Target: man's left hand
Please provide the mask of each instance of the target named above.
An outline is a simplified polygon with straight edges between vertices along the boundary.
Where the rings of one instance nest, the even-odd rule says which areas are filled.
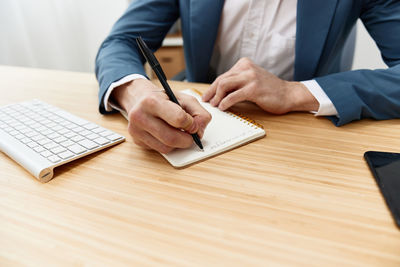
[[[203,96],[203,101],[209,101],[211,105],[215,106],[222,110],[225,110],[237,103],[247,100],[253,102],[266,111],[275,114],[283,114],[292,111],[317,111],[319,107],[319,103],[304,85],[299,82],[291,82],[280,79],[274,75],[253,63],[249,58],[242,58],[228,71],[217,78]]]

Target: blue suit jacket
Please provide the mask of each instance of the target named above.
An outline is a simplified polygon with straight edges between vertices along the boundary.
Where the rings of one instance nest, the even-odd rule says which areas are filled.
[[[316,79],[333,103],[339,113],[339,117],[330,117],[337,126],[363,118],[387,119],[400,117],[400,1],[392,0],[298,0],[294,79],[298,81],[312,79]],[[101,46],[96,59],[96,74],[100,85],[99,98],[100,112],[105,113],[103,102],[104,95],[111,83],[133,73],[145,74],[143,67],[144,59],[141,55],[135,42],[135,37],[141,35],[152,50],[157,50],[172,24],[180,17],[182,21],[187,77],[190,82],[211,82],[209,74],[209,65],[216,37],[224,0],[135,0],[129,7],[125,13],[115,24],[110,34]],[[377,44],[389,69],[349,71],[352,59],[352,53],[346,53],[346,44],[358,18],[360,18]]]

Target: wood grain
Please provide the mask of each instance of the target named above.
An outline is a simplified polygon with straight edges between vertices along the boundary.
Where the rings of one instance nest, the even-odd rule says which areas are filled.
[[[158,153],[144,150],[135,145],[128,135],[126,121],[118,114],[104,116],[98,113],[98,86],[93,74],[6,67],[0,67],[0,105],[36,98],[58,106],[128,137],[126,142],[55,169],[55,178],[46,184],[42,184],[4,154],[0,153],[0,266],[29,265],[41,266],[122,265],[170,265],[177,266],[238,265],[347,266],[400,266],[400,234],[363,158],[363,153],[368,150],[400,151],[400,125],[398,120],[379,121],[365,120],[352,123],[339,128],[326,119],[303,113],[294,113],[282,116],[269,115],[249,103],[238,105],[233,109],[256,120],[266,128],[267,137],[184,169],[174,169]],[[171,82],[174,89],[194,88],[205,90],[208,85]]]

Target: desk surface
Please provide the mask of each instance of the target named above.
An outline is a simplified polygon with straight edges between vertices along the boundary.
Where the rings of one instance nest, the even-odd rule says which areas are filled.
[[[158,153],[144,150],[135,145],[128,136],[126,121],[118,114],[103,116],[97,112],[97,85],[94,75],[90,74],[5,67],[0,67],[0,105],[35,98],[49,102],[128,137],[126,142],[109,149],[70,163],[55,170],[55,178],[46,184],[42,184],[0,151],[0,266],[17,264],[46,266],[63,265],[142,265],[146,264],[195,265],[262,265],[269,264],[336,266],[351,265],[400,266],[400,231],[396,227],[374,180],[363,158],[363,153],[368,150],[400,151],[400,125],[398,120],[380,121],[365,120],[337,128],[326,119],[303,113],[294,113],[282,116],[268,115],[249,103],[235,108],[263,124],[268,137],[184,169],[174,169]],[[174,89],[193,87],[201,90],[206,89],[206,85],[173,82]]]

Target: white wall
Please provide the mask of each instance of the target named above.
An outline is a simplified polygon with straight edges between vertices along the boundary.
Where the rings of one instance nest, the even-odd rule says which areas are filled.
[[[357,32],[356,47],[353,65],[353,69],[368,69],[387,68],[381,57],[380,53],[374,41],[369,35],[361,21],[359,20],[357,24]]]
[[[57,69],[92,72],[94,68],[94,59],[99,46],[110,30],[113,24],[126,8],[128,1],[124,0],[0,0],[0,64]]]
[[[2,64],[80,71],[92,72],[94,68],[94,60],[99,46],[110,30],[112,25],[125,9],[130,0],[0,0],[0,64]],[[353,69],[366,68],[379,68],[386,67],[381,59],[375,44],[366,31],[363,25],[359,21],[355,57]]]

